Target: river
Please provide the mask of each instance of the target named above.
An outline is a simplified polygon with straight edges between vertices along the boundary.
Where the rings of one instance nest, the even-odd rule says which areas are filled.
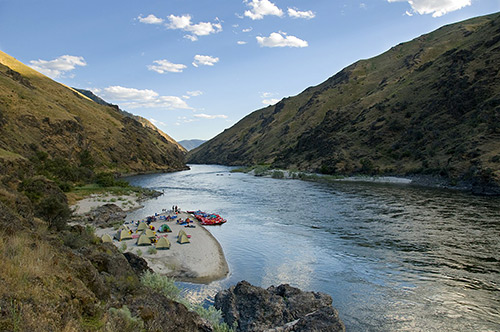
[[[332,296],[334,305],[349,331],[500,331],[500,198],[474,196],[467,193],[401,184],[349,183],[322,183],[266,178],[240,173],[230,173],[231,167],[213,165],[190,165],[191,170],[167,174],[142,175],[128,178],[129,183],[165,192],[162,196],[144,203],[144,207],[129,214],[128,219],[136,220],[177,204],[182,210],[201,210],[220,214],[229,221],[223,226],[207,227],[221,244],[230,268],[230,276],[207,285],[183,284],[185,295],[195,300],[211,299],[217,291],[227,288],[241,280],[263,287],[287,283],[305,290],[324,292]]]

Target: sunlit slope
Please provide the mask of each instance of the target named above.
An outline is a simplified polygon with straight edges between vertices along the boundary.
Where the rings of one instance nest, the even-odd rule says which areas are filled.
[[[498,13],[446,26],[408,42],[397,45],[379,56],[352,64],[318,86],[308,88],[297,96],[284,99],[275,105],[253,112],[232,127],[188,154],[188,161],[194,163],[214,163],[236,165],[266,163],[281,167],[295,167],[306,170],[345,174],[362,173],[397,174],[420,173],[436,173],[455,179],[474,179],[478,181],[498,183],[500,175],[500,16]]]
[[[76,162],[80,153],[84,150],[88,150],[95,161],[97,168],[122,172],[162,171],[184,169],[183,153],[177,146],[160,135],[155,130],[145,127],[137,121],[120,113],[116,108],[97,104],[75,90],[58,83],[26,66],[7,54],[0,52],[0,149],[28,157],[37,151],[43,151],[54,157],[62,157]]]

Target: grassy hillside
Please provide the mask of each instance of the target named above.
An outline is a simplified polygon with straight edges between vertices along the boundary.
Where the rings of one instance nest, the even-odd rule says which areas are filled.
[[[318,86],[308,88],[297,96],[284,99],[275,105],[254,112],[204,145],[188,153],[188,162],[245,165],[264,163],[279,167],[294,168],[331,174],[367,173],[372,174],[439,174],[455,181],[470,181],[481,187],[500,184],[500,14],[494,14],[446,26],[408,42],[397,45],[379,56],[352,64]]]
[[[0,149],[28,158],[42,152],[53,158],[60,158],[75,164],[81,163],[82,154],[87,154],[87,159],[92,159],[96,169],[125,173],[153,171],[171,171],[185,168],[183,151],[177,145],[160,134],[152,126],[146,127],[136,120],[121,114],[116,108],[98,104],[75,90],[54,81],[24,65],[5,53],[0,52]]]

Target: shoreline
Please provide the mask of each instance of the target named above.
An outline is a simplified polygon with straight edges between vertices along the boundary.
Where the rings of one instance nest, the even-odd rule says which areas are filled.
[[[153,250],[154,246],[136,246],[137,239],[118,241],[114,238],[118,227],[96,228],[95,234],[100,238],[105,234],[110,235],[113,240],[113,244],[122,252],[131,252],[145,259],[149,266],[154,272],[174,278],[178,281],[206,284],[226,277],[229,273],[229,268],[222,247],[215,237],[192,215],[182,210],[173,221],[160,220],[160,217],[176,215],[171,211],[164,211],[156,214],[157,220],[150,223],[157,231],[161,225],[167,224],[173,232],[166,233],[157,232],[156,236],[166,236],[171,245],[170,249],[164,250]],[[87,225],[94,225],[93,223],[85,220],[85,215],[94,209],[107,204],[126,203],[122,204],[124,214],[141,208],[139,197],[134,194],[125,196],[107,195],[106,199],[102,199],[101,195],[93,196],[79,201],[71,207],[75,209],[75,215],[84,219],[76,223]],[[190,237],[190,243],[182,244],[177,243],[177,234],[182,228]],[[180,218],[184,220],[188,218],[193,221],[194,227],[187,228],[175,222]],[[136,232],[135,224],[123,222],[130,227],[134,237],[138,237],[140,232]],[[148,216],[144,215],[144,220]]]

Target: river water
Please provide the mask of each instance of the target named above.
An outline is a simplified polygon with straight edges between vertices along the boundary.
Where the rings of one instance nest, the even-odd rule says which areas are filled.
[[[230,173],[230,167],[211,165],[191,165],[191,170],[175,173],[136,176],[128,179],[132,184],[163,191],[164,195],[146,202],[144,208],[133,212],[128,218],[136,220],[177,204],[182,210],[201,210],[220,214],[229,221],[222,226],[207,227],[221,244],[230,268],[230,276],[207,285],[181,284],[186,288],[185,295],[195,300],[211,299],[216,292],[244,280],[261,287],[287,283],[305,290],[325,292],[332,296],[334,305],[349,331],[500,331],[500,198],[472,196],[466,193],[398,184],[338,183],[329,184],[257,177],[240,173]]]

